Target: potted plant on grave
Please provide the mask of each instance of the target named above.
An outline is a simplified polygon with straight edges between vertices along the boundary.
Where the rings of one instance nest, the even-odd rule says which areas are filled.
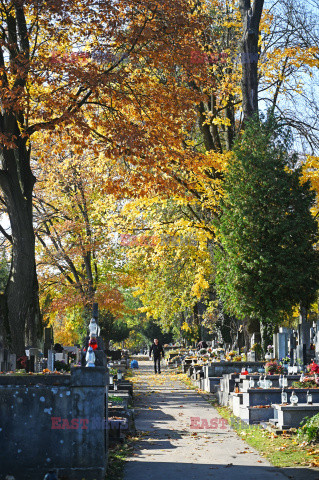
[[[282,368],[288,369],[288,367],[290,363],[290,356],[285,356],[287,357],[282,357],[280,360],[280,364],[284,367]]]
[[[276,360],[272,360],[274,361],[270,361],[265,364],[265,373],[268,374],[272,375],[275,374],[283,374],[283,366],[279,364],[278,364]]]
[[[268,361],[273,359],[274,358],[273,355],[273,349],[274,351],[273,345],[268,345],[267,347],[267,351],[265,355],[265,360],[269,360]]]

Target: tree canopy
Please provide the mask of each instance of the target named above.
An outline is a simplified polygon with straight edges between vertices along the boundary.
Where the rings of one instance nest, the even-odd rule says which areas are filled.
[[[227,311],[240,317],[256,317],[267,322],[278,322],[291,313],[293,306],[300,304],[308,307],[314,299],[318,286],[318,274],[319,260],[318,253],[314,247],[317,241],[317,224],[310,211],[315,199],[308,182],[301,183],[301,172],[297,155],[289,153],[289,144],[280,125],[273,125],[271,121],[261,124],[255,120],[247,126],[243,135],[236,144],[225,175],[224,194],[221,204],[221,214],[218,229],[218,247],[215,251],[217,289]]]

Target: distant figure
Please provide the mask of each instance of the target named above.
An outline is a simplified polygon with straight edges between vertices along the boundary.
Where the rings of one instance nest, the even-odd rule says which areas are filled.
[[[130,365],[131,369],[138,369],[139,367],[137,360],[136,361],[135,359],[131,361]]]
[[[203,348],[207,348],[208,347],[207,343],[203,340],[201,340],[197,345],[197,350],[199,350]]]
[[[153,352],[154,365],[154,369],[155,375],[157,372],[157,368],[160,375],[161,371],[160,366],[161,354],[164,359],[164,351],[162,346],[159,342],[158,339],[154,339],[154,343],[152,344],[150,348],[149,355],[151,357]]]

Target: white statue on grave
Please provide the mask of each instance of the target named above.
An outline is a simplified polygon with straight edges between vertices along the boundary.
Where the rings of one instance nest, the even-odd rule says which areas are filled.
[[[92,347],[90,345],[86,354],[86,367],[95,367],[95,355]]]
[[[89,333],[90,337],[94,337],[99,336],[100,332],[100,329],[97,324],[95,318],[91,318],[91,320],[89,326]]]

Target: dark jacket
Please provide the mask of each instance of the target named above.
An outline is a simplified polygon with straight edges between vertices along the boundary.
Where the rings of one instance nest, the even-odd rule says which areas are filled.
[[[149,356],[151,356],[152,352],[153,352],[154,359],[159,359],[162,353],[162,357],[164,357],[164,351],[162,345],[159,343],[156,345],[154,342],[150,348]]]

